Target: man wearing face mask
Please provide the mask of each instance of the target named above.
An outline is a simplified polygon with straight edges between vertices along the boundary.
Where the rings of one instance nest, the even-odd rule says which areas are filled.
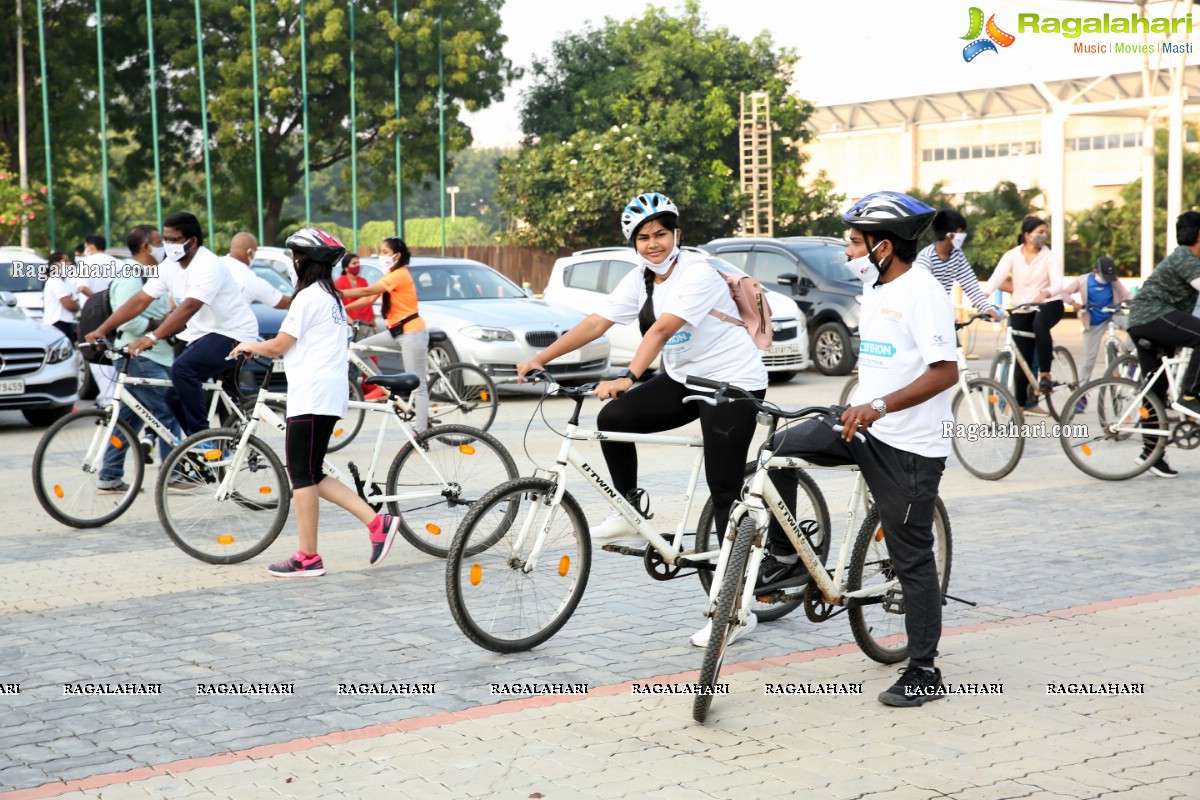
[[[1090,274],[1075,279],[1064,287],[1064,295],[1078,296],[1079,319],[1084,331],[1084,357],[1079,373],[1080,385],[1090,381],[1102,342],[1106,335],[1110,319],[1122,330],[1127,328],[1127,316],[1103,310],[1129,301],[1133,296],[1116,275],[1116,265],[1110,257],[1102,256],[1097,259]],[[1079,402],[1086,403],[1086,397]]]
[[[255,273],[250,265],[258,245],[257,238],[247,232],[237,232],[230,241],[230,252],[222,258],[231,276],[238,284],[247,303],[258,302],[277,309],[286,309],[290,307],[292,295],[285,295],[264,279]]]
[[[987,300],[976,276],[962,249],[966,239],[966,220],[960,213],[952,209],[943,209],[935,215],[932,225],[935,242],[920,251],[913,263],[930,271],[947,293],[951,292],[953,285],[957,282],[970,299],[976,311],[987,315],[995,321],[1000,321],[1002,317],[998,310]]]
[[[230,369],[227,357],[238,342],[257,340],[258,330],[256,318],[222,260],[203,245],[203,233],[196,216],[186,212],[178,212],[165,219],[162,234],[168,260],[159,266],[159,276],[150,279],[140,291],[123,304],[95,331],[88,335],[89,342],[105,336],[147,309],[156,299],[166,296],[175,298],[176,306],[155,329],[130,343],[129,350],[134,357],[153,347],[161,340],[185,330],[190,340],[188,347],[175,359],[171,375],[173,386],[166,399],[180,421],[185,437],[209,427],[201,383]]]
[[[939,484],[952,443],[942,432],[952,419],[951,392],[958,378],[953,309],[945,291],[927,270],[913,268],[917,242],[934,218],[935,210],[906,194],[879,191],[862,198],[842,216],[850,228],[847,269],[863,281],[859,382],[850,406],[841,415],[842,432],[815,418],[777,434],[772,443],[776,456],[794,457],[830,465],[857,463],[874,499],[886,537],[888,553],[903,593],[910,660],[899,681],[878,697],[889,706],[915,706],[941,696],[932,690],[943,685],[940,671],[933,666],[941,631],[942,594],[935,563],[933,523]],[[774,521],[769,532],[770,558],[764,559],[755,591],[802,583],[809,575],[784,533]],[[790,470],[773,470],[770,477],[791,511],[795,508],[797,480]]]

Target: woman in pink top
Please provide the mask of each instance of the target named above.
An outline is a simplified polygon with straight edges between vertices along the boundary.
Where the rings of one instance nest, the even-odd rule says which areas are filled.
[[[1015,331],[1034,332],[1035,339],[1016,335],[1016,345],[1026,362],[1032,364],[1035,348],[1040,375],[1039,384],[1048,390],[1051,386],[1050,368],[1053,357],[1051,330],[1063,317],[1063,268],[1061,260],[1047,245],[1048,229],[1044,220],[1028,215],[1022,223],[1017,246],[1003,255],[986,287],[986,294],[992,294],[1010,275],[1012,279],[1012,307],[1035,303],[1041,307],[1035,312],[1012,314],[1010,323]],[[1026,405],[1028,383],[1022,370],[1017,370],[1015,377],[1015,396],[1019,404]],[[1042,417],[1047,413],[1035,406],[1025,411]]]

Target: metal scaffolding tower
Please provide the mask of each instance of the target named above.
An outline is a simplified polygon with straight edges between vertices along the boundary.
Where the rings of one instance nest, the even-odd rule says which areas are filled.
[[[742,92],[740,125],[741,183],[742,193],[749,199],[742,213],[742,236],[773,236],[772,155],[772,132],[770,116],[769,94],[765,92],[753,92],[748,96]]]

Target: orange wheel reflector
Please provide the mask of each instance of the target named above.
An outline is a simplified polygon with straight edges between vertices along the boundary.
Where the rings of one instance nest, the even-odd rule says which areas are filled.
[[[115,436],[110,437],[110,442],[111,446],[117,449],[120,449],[124,447],[124,444],[119,437]]]
[[[1150,415],[1148,410],[1144,406],[1139,409],[1139,415],[1143,420],[1148,419]]]
[[[566,555],[561,557],[558,568],[559,575],[565,577],[568,573],[570,569],[570,557]]]
[[[482,391],[480,397],[481,400],[488,403],[489,399],[488,392],[486,391]]]
[[[465,455],[474,455],[476,451],[474,447],[468,444],[464,444],[459,447],[459,451]]]
[[[339,437],[343,436],[345,432],[344,429],[339,428],[334,431],[333,436],[335,437]]]
[[[989,403],[994,404],[998,402],[999,398],[995,395],[988,395],[987,399]]]
[[[1082,453],[1086,456],[1092,455],[1092,449],[1086,444],[1082,444],[1081,449]]]
[[[205,460],[211,461],[215,461],[220,459],[223,455],[223,451],[217,449],[214,449],[206,451],[205,456]]]
[[[435,524],[431,523],[426,523],[425,528],[430,534],[435,535],[439,535],[443,532],[441,528]]]
[[[57,499],[61,499],[66,495],[61,485],[55,485],[53,488],[53,492]]]
[[[235,538],[231,535],[226,534],[217,537],[217,543],[223,545],[228,545],[233,544]]]
[[[272,490],[270,486],[262,486],[259,490],[261,495],[268,495],[272,493]]]
[[[875,541],[882,541],[884,537],[884,531],[881,525],[877,530],[875,534]]]
[[[482,567],[478,564],[473,564],[470,570],[469,577],[472,586],[478,586],[481,580],[482,574]]]

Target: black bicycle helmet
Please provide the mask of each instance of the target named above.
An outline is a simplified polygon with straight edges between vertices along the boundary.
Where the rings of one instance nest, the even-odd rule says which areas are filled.
[[[929,228],[937,211],[931,207],[907,194],[889,191],[882,191],[866,195],[848,209],[842,216],[843,221],[849,226],[864,232],[883,231],[891,232],[901,239],[915,241]]]
[[[294,232],[286,241],[286,247],[295,253],[302,253],[312,261],[325,264],[337,264],[346,252],[345,246],[334,236],[328,232],[319,228],[307,227]]]

